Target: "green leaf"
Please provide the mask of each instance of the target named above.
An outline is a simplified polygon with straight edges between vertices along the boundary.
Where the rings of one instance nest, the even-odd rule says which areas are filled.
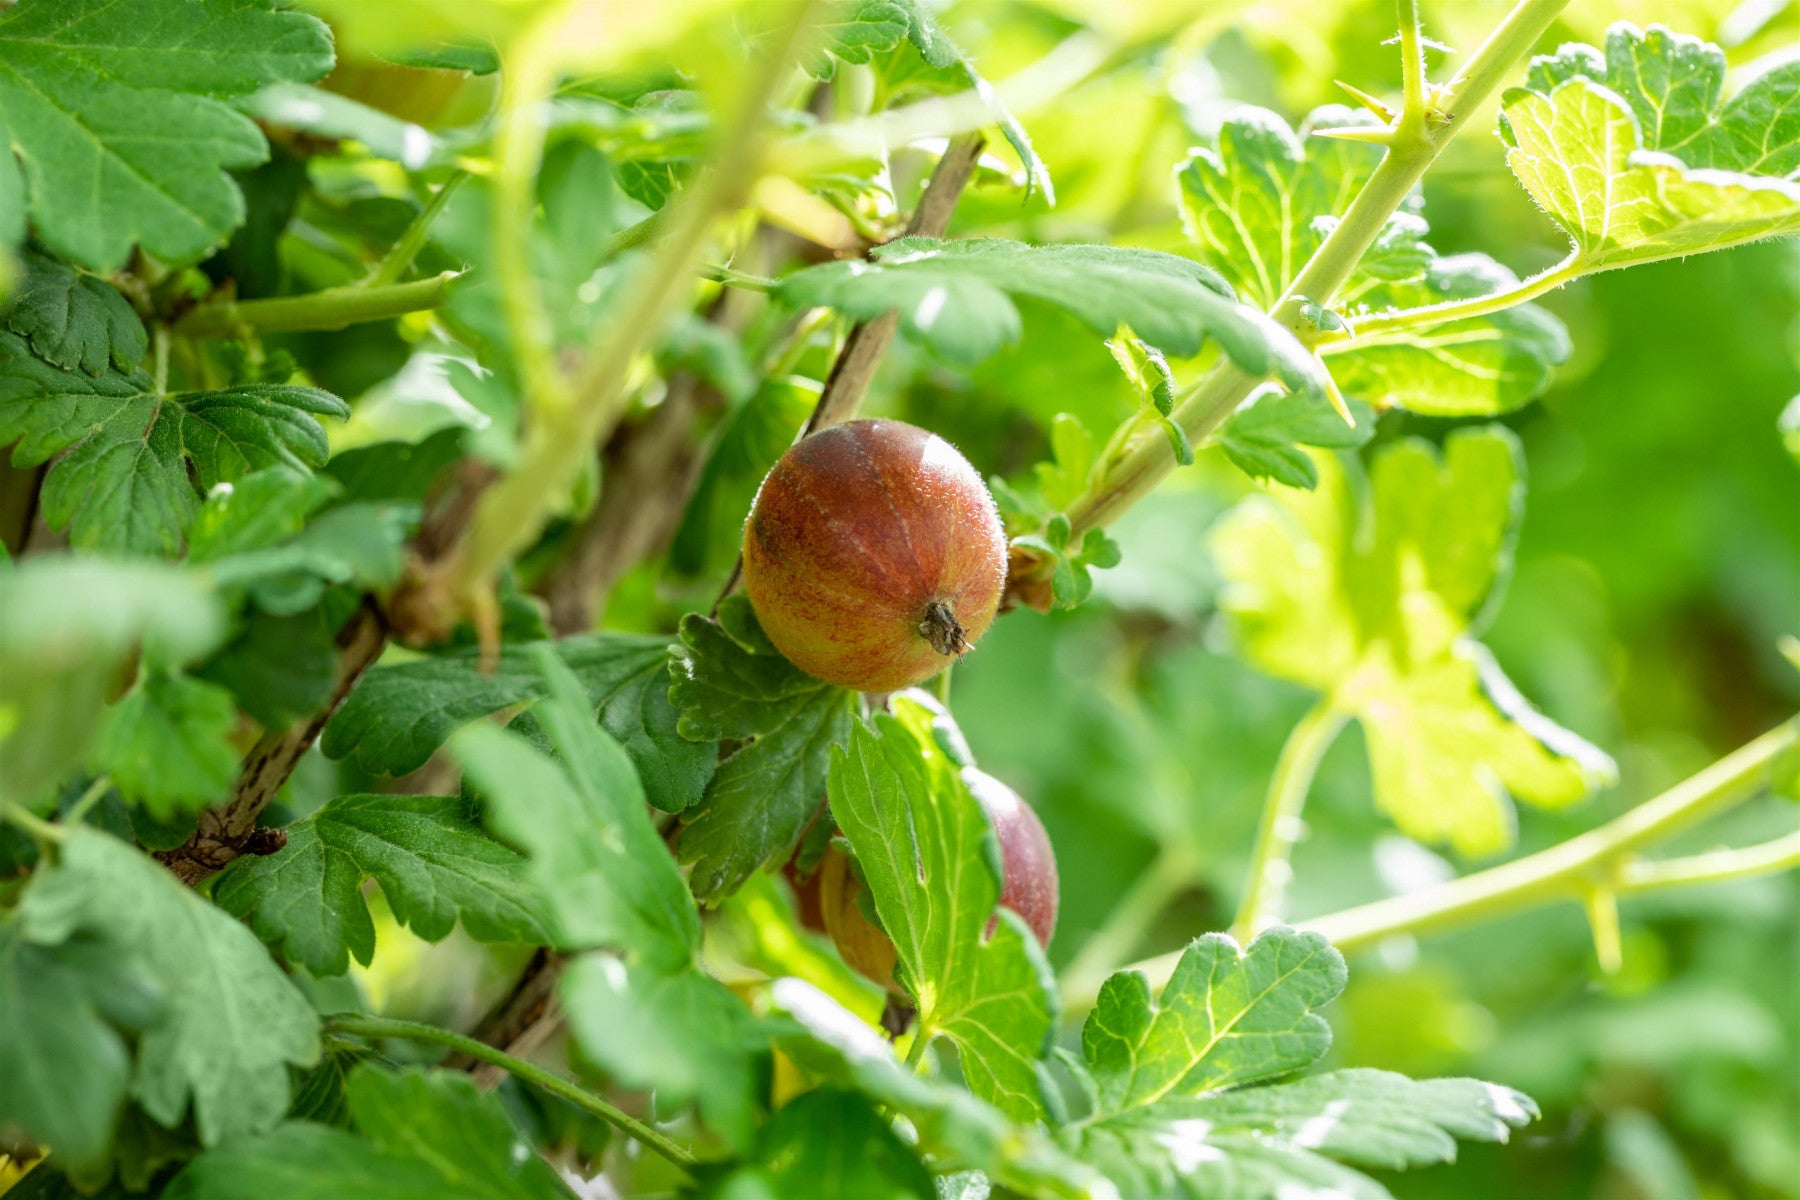
[[[463,729],[451,741],[452,751],[488,799],[490,826],[528,854],[527,874],[546,905],[555,946],[564,950],[603,947],[621,954],[589,953],[570,962],[559,985],[565,1012],[584,1054],[623,1087],[653,1091],[671,1108],[696,1102],[706,1122],[738,1147],[749,1144],[756,1106],[752,1054],[765,1045],[752,1016],[731,991],[699,969],[699,913],[675,864],[647,815],[642,789],[627,754],[596,724],[578,681],[550,648],[539,645],[532,654],[550,694],[533,712],[557,758],[553,760],[516,733],[482,722]]]
[[[1145,977],[1134,971],[1119,972],[1106,981],[1082,1031],[1085,1061],[1097,1087],[1099,1114],[1112,1115],[1174,1097],[1188,1097],[1292,1072],[1315,1062],[1330,1045],[1330,1027],[1315,1011],[1340,994],[1348,975],[1341,955],[1321,936],[1278,927],[1259,936],[1245,950],[1225,934],[1210,934],[1189,943],[1167,985],[1153,1004]]]
[[[376,881],[396,919],[426,941],[442,941],[460,920],[469,935],[481,941],[539,944],[549,940],[540,917],[541,900],[525,880],[526,859],[485,834],[459,798],[405,795],[348,795],[332,800],[312,816],[287,827],[287,846],[272,856],[239,858],[214,884],[214,901],[227,911],[248,921],[263,939],[315,976],[339,975],[347,970],[350,956],[367,966],[375,950],[374,926],[361,887],[366,877]]]
[[[1545,390],[1555,367],[1566,361],[1572,349],[1563,323],[1535,304],[1523,304],[1488,315],[1378,334],[1322,346],[1327,365],[1342,391],[1379,409],[1398,407],[1426,415],[1453,417],[1494,415],[1518,408]],[[1363,288],[1359,298],[1370,310],[1405,309],[1502,292],[1519,283],[1510,271],[1481,253],[1431,259],[1417,278]]]
[[[316,18],[252,3],[199,0],[174,10],[156,0],[27,0],[0,13],[0,144],[10,148],[0,159],[0,235],[16,241],[28,210],[39,240],[48,250],[98,271],[120,268],[136,243],[162,262],[178,266],[197,261],[244,220],[243,199],[226,171],[255,165],[267,157],[266,143],[254,124],[226,102],[277,80],[311,81],[334,64],[329,32]]]
[[[187,663],[209,651],[225,634],[225,618],[215,593],[192,572],[159,564],[109,561],[100,557],[35,557],[16,565],[0,564],[0,795],[22,802],[43,791],[82,760],[102,721],[101,713],[126,658],[140,648],[149,660],[171,666]]]
[[[1397,1170],[1454,1161],[1457,1139],[1505,1143],[1512,1129],[1537,1117],[1531,1099],[1508,1088],[1471,1079],[1414,1080],[1389,1072],[1357,1068],[1285,1083],[1232,1090],[1208,1096],[1163,1101],[1127,1115],[1066,1130],[1063,1141],[1116,1183],[1123,1193],[1136,1196],[1215,1195],[1240,1200],[1273,1200],[1301,1193],[1384,1200],[1387,1190],[1355,1168]]]
[[[717,621],[693,613],[682,619],[680,652],[669,668],[674,681],[668,696],[680,712],[681,735],[709,742],[726,739],[748,742],[718,766],[701,804],[686,813],[678,848],[681,861],[694,864],[688,884],[701,903],[710,903],[736,889],[755,870],[783,862],[793,851],[804,829],[824,805],[829,748],[848,737],[855,694],[809,677],[776,652],[762,633],[746,598],[734,595],[721,603]]]
[[[1267,309],[1274,305],[1343,214],[1382,156],[1378,146],[1309,135],[1320,129],[1369,124],[1369,117],[1335,104],[1314,111],[1298,134],[1276,115],[1255,107],[1240,108],[1221,126],[1216,149],[1199,149],[1179,173],[1184,220],[1203,257],[1245,296]],[[1493,414],[1518,407],[1543,390],[1552,368],[1568,358],[1567,336],[1558,321],[1531,305],[1505,312],[1360,340],[1325,343],[1328,365],[1342,392],[1380,409],[1398,406],[1433,415]],[[1518,282],[1507,270],[1479,254],[1440,259],[1424,240],[1429,228],[1415,212],[1403,209],[1388,220],[1335,302],[1346,312],[1412,308],[1498,291]],[[1275,459],[1267,452],[1251,455],[1250,473],[1294,485],[1309,474],[1303,455],[1290,451]],[[1314,322],[1337,322],[1336,314],[1320,309]]]
[[[325,89],[295,82],[280,82],[269,85],[238,101],[236,107],[243,113],[267,124],[299,131],[321,138],[356,141],[371,155],[396,162],[416,172],[442,162],[445,152],[439,139],[422,127]]]
[[[80,1171],[103,1167],[128,1090],[133,1059],[127,1037],[152,1023],[161,1009],[162,991],[134,958],[114,953],[113,947],[83,935],[49,946],[31,944],[17,921],[0,922],[0,1029],[7,1031],[0,1039],[0,1125],[13,1126],[54,1149],[58,1160]]]
[[[238,1140],[197,1157],[166,1188],[164,1200],[339,1200],[354,1196],[379,1196],[386,1200],[570,1200],[572,1193],[509,1121],[497,1097],[483,1093],[465,1073],[452,1071],[388,1070],[367,1062],[351,1071],[346,1093],[355,1133],[302,1121],[289,1121],[263,1137]]]
[[[26,340],[36,356],[64,370],[80,369],[97,376],[107,372],[109,364],[129,373],[143,361],[149,342],[142,322],[123,295],[106,282],[29,248],[24,254],[25,278],[3,313],[5,327]]]
[[[644,793],[630,760],[616,741],[596,725],[579,682],[549,647],[537,646],[531,654],[551,696],[533,711],[557,757],[553,760],[519,734],[487,723],[472,723],[454,736],[450,747],[489,802],[488,821],[501,836],[524,849],[529,859],[527,875],[547,904],[556,946],[567,950],[603,946],[625,950],[660,968],[677,969],[692,962],[699,946],[699,919],[678,871],[644,812]]]
[[[338,654],[333,635],[322,612],[317,609],[294,616],[274,616],[254,608],[245,614],[230,641],[195,673],[231,690],[240,706],[266,728],[282,728],[327,707],[336,681]]]
[[[670,547],[669,564],[684,577],[727,574],[741,547],[744,518],[763,478],[793,442],[819,400],[821,386],[814,381],[791,376],[767,381],[745,402],[724,419]]]
[[[848,747],[832,751],[830,785],[832,813],[855,854],[882,926],[896,946],[902,980],[919,1010],[917,1037],[948,1037],[956,1046],[969,1088],[1015,1119],[1028,1120],[1043,1114],[1037,1069],[1054,1025],[1056,1006],[1052,977],[1040,947],[1022,919],[1008,910],[996,911],[1001,885],[999,846],[983,811],[962,780],[960,767],[942,750],[934,733],[938,715],[916,700],[901,695],[893,701],[894,715],[877,716],[878,735],[859,723],[853,727]]]
[[[317,1016],[298,989],[277,968],[249,930],[180,883],[154,861],[110,836],[76,825],[61,844],[56,865],[36,872],[17,909],[25,938],[40,945],[55,946],[83,937],[104,942],[112,954],[140,962],[165,992],[163,1012],[139,1037],[131,1091],[146,1113],[164,1126],[178,1126],[190,1112],[203,1145],[269,1129],[286,1113],[290,1098],[288,1065],[310,1065],[318,1056]]]
[[[1234,412],[1219,432],[1219,445],[1237,467],[1253,478],[1270,479],[1289,487],[1310,489],[1318,483],[1318,473],[1309,454],[1300,447],[1351,449],[1366,443],[1374,434],[1375,414],[1367,405],[1353,401],[1354,426],[1346,422],[1323,397],[1296,393],[1278,394],[1265,389],[1250,398]]]
[[[1790,101],[1800,81],[1800,64],[1785,63],[1750,81],[1727,103],[1720,105],[1725,69],[1724,53],[1698,39],[1654,27],[1647,33],[1622,22],[1610,29],[1604,56],[1589,48],[1566,47],[1555,59],[1534,61],[1527,85],[1503,96],[1502,135],[1508,145],[1508,162],[1524,188],[1572,240],[1571,264],[1583,271],[1598,271],[1697,253],[1800,230],[1800,117]]]
[[[239,754],[231,739],[237,724],[237,709],[229,690],[158,666],[145,669],[131,690],[109,711],[93,759],[93,770],[108,775],[125,799],[141,804],[157,819],[168,820],[182,812],[196,811],[224,798],[239,773]]]
[[[836,76],[836,63],[868,64],[878,52],[890,51],[907,36],[909,27],[908,10],[912,6],[903,0],[833,0],[816,21],[819,45],[807,55],[805,67],[816,79],[829,80]]]
[[[1207,267],[1177,256],[1143,249],[1092,245],[1031,245],[994,238],[946,242],[909,236],[876,249],[874,262],[848,261],[807,268],[781,280],[779,295],[795,306],[829,306],[860,320],[898,310],[901,326],[953,362],[975,363],[1019,338],[1021,318],[1011,296],[1041,300],[1067,310],[1103,338],[1115,337],[1122,325],[1166,353],[1183,358],[1195,354],[1210,335],[1237,364],[1255,375],[1276,374],[1296,387],[1316,378],[1314,360],[1292,337],[1257,310],[1238,302],[1224,280]]]
[[[203,564],[266,549],[299,533],[309,516],[331,500],[336,492],[332,479],[278,464],[246,475],[234,483],[215,488],[198,510],[189,532],[188,561]]]
[[[760,1132],[750,1159],[701,1194],[718,1200],[763,1197],[772,1200],[800,1196],[855,1197],[859,1200],[938,1200],[933,1180],[914,1150],[901,1141],[884,1115],[859,1093],[826,1087],[804,1093],[779,1110]]]
[[[114,549],[168,555],[178,554],[206,489],[278,463],[300,472],[323,465],[329,453],[318,415],[347,417],[348,406],[332,395],[310,387],[253,385],[208,392],[159,395],[146,373],[108,374],[96,379],[41,364],[15,335],[0,334],[0,443],[15,440],[14,465],[32,466],[59,455],[45,479],[42,493],[43,517],[56,529],[68,527],[72,543],[82,548]]]
[[[408,663],[382,666],[366,672],[325,729],[321,747],[330,758],[353,758],[362,769],[376,775],[401,776],[421,767],[454,730],[471,720],[541,698],[548,692],[544,677],[535,667],[533,646],[505,646],[491,672],[482,668],[480,651],[474,647]],[[573,637],[555,643],[555,651],[580,682],[605,731],[625,747],[650,802],[663,811],[678,812],[698,802],[716,763],[716,745],[684,738],[677,731],[678,712],[668,697],[669,642],[663,638],[606,633]]]
[[[770,993],[775,1007],[797,1024],[798,1030],[777,1033],[776,1042],[784,1053],[812,1077],[851,1087],[910,1121],[921,1149],[931,1156],[934,1170],[971,1168],[1024,1195],[1084,1197],[1093,1194],[1099,1181],[1080,1164],[1065,1156],[1037,1129],[1012,1123],[991,1105],[959,1086],[914,1074],[896,1057],[892,1044],[817,987],[792,977],[775,980]]]
[[[1241,651],[1256,667],[1328,694],[1339,709],[1362,720],[1379,805],[1409,835],[1473,856],[1503,850],[1513,839],[1512,797],[1542,806],[1572,805],[1615,777],[1607,755],[1530,709],[1475,640],[1499,598],[1521,509],[1523,463],[1514,438],[1500,427],[1490,427],[1453,433],[1441,454],[1420,441],[1397,442],[1376,455],[1366,506],[1337,458],[1315,456],[1320,485],[1313,493],[1281,490],[1245,502],[1215,528],[1212,547],[1227,585],[1220,600]]]
[[[627,963],[612,954],[597,952],[575,958],[565,969],[558,989],[562,1008],[583,1055],[622,1088],[655,1092],[660,1111],[672,1111],[694,1103],[706,1125],[739,1149],[752,1144],[761,1079],[768,1073],[767,1037],[748,1008],[727,986],[693,966],[667,971],[646,963]]]
[[[1379,146],[1311,136],[1316,129],[1369,124],[1369,119],[1343,106],[1329,105],[1314,111],[1297,134],[1279,115],[1254,106],[1239,106],[1220,127],[1215,148],[1198,149],[1177,171],[1183,219],[1205,262],[1219,272],[1244,298],[1264,310],[1272,309],[1324,238],[1318,218],[1340,218],[1383,156]]]

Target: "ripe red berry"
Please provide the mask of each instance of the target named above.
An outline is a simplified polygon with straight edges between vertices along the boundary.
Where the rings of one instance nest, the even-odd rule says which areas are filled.
[[[1000,844],[1003,866],[1003,888],[997,903],[1023,917],[1041,945],[1047,948],[1053,935],[1058,914],[1059,882],[1054,852],[1046,832],[1035,812],[1017,793],[997,779],[972,767],[963,770],[963,780],[984,809]]]
[[[893,420],[864,420],[831,427],[803,439],[780,459],[761,485],[743,533],[744,579],[748,596],[769,639],[797,666],[822,680],[860,691],[883,692],[907,687],[931,677],[969,648],[993,620],[1005,585],[1007,542],[995,506],[980,476],[953,446],[927,431]]]

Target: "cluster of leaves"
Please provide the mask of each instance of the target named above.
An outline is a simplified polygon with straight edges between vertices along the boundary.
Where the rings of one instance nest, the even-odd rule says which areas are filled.
[[[1216,934],[1194,942],[1160,995],[1130,971],[1107,982],[1074,1055],[1055,1047],[1059,1005],[1044,949],[1006,909],[994,833],[963,779],[967,747],[940,705],[903,693],[879,713],[785,661],[740,597],[680,617],[677,635],[594,633],[552,640],[529,603],[510,605],[497,652],[457,634],[370,670],[342,697],[336,636],[393,597],[433,484],[467,450],[507,464],[531,365],[496,279],[510,268],[536,274],[550,352],[587,340],[642,260],[621,250],[694,174],[716,139],[708,92],[688,78],[574,80],[545,111],[548,143],[519,247],[491,243],[502,185],[450,174],[459,160],[493,153],[497,121],[435,133],[316,86],[334,58],[323,23],[270,2],[26,0],[0,11],[0,251],[17,247],[20,270],[0,316],[0,444],[36,483],[38,516],[73,549],[0,566],[0,989],[0,1123],[52,1151],[26,1189],[117,1186],[175,1198],[571,1194],[509,1109],[457,1072],[400,1069],[337,1034],[319,1010],[335,979],[374,961],[382,913],[431,943],[451,936],[554,950],[579,1073],[653,1098],[658,1117],[692,1122],[713,1161],[689,1167],[697,1195],[1189,1195],[1384,1194],[1361,1170],[1444,1162],[1460,1139],[1500,1141],[1535,1113],[1529,1099],[1497,1085],[1350,1070],[1295,1078],[1324,1054],[1344,960],[1317,936],[1276,928],[1244,947]],[[1193,461],[1171,360],[1226,361],[1265,384],[1216,434],[1233,464],[1281,485],[1237,508],[1213,539],[1242,655],[1364,723],[1378,804],[1409,834],[1481,855],[1510,843],[1511,801],[1568,805],[1611,776],[1605,756],[1526,708],[1476,641],[1503,580],[1523,487],[1517,447],[1498,429],[1383,447],[1364,478],[1351,455],[1390,407],[1446,417],[1503,414],[1531,400],[1569,351],[1560,324],[1529,305],[1311,347],[1268,315],[1377,164],[1371,147],[1309,136],[1351,120],[1326,108],[1296,131],[1271,113],[1242,108],[1178,174],[1197,258],[1116,246],[910,237],[776,280],[772,304],[866,322],[891,313],[913,346],[961,371],[1002,352],[1050,309],[1114,349],[1138,408],[1104,451],[1077,418],[1057,419],[1029,496],[1014,493],[1020,549],[1049,561],[1055,601],[1079,605],[1120,552],[1099,529],[1076,538],[1067,512],[1133,437],[1166,437],[1177,462]],[[1800,205],[1783,67],[1721,107],[1718,53],[1670,34],[1619,29],[1606,48],[1541,59],[1505,107],[1512,166],[1592,271],[1791,230]],[[915,1072],[839,997],[793,974],[738,990],[710,971],[701,914],[792,859],[814,859],[834,836],[853,854],[875,918],[896,946],[916,1062],[940,1039],[954,1048],[962,1085]],[[756,480],[804,419],[811,388],[758,376],[740,342],[690,318],[656,353],[714,385],[729,406],[676,542],[675,566],[698,577],[718,570]],[[388,320],[356,354],[247,335],[218,346],[181,330],[222,279],[245,298],[368,285],[410,238],[418,272],[470,268],[417,356]],[[287,813],[273,853],[240,857],[198,893],[144,852],[175,847],[255,769],[258,739],[323,726],[321,751],[357,784]],[[823,6],[812,78],[870,77],[880,105],[990,87],[916,0],[844,0]],[[1359,315],[1505,292],[1518,282],[1488,257],[1436,255],[1415,206],[1395,216],[1314,332],[1340,332]],[[887,164],[827,153],[816,116],[781,112],[774,161],[870,237],[898,231]],[[494,71],[505,6],[473,5],[439,18],[340,12],[343,22],[398,20],[419,68]],[[442,368],[425,423],[389,442],[377,409],[406,407],[407,360]],[[443,187],[434,206],[368,191],[359,155]],[[463,770],[460,795],[404,795],[387,786],[443,754]],[[1030,194],[1054,194],[1025,130],[994,105]],[[333,456],[329,422],[362,421],[358,448]],[[330,166],[270,146],[264,126],[294,134]],[[635,44],[626,32],[581,68],[619,66]]]
[[[1366,481],[1341,459],[1319,455],[1315,490],[1281,489],[1246,502],[1214,528],[1213,551],[1227,582],[1220,608],[1229,617],[1239,652],[1262,670],[1318,690],[1330,708],[1362,720],[1377,802],[1411,836],[1429,843],[1449,843],[1468,856],[1492,854],[1513,843],[1514,820],[1508,794],[1541,806],[1571,805],[1614,777],[1615,769],[1605,754],[1530,708],[1475,638],[1493,611],[1505,578],[1522,508],[1522,456],[1512,435],[1497,426],[1459,431],[1446,440],[1442,455],[1422,441],[1399,441],[1377,452]]]

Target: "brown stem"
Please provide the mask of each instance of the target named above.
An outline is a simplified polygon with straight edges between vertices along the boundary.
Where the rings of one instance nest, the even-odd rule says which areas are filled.
[[[891,312],[853,327],[828,377],[823,392],[802,433],[802,437],[848,419],[859,406],[898,327],[898,315]],[[907,224],[904,236],[943,237],[960,196],[972,176],[985,142],[980,133],[968,133],[952,139],[932,173],[920,201]]]
[[[386,646],[391,626],[374,596],[368,596],[336,637],[339,653],[334,685],[326,705],[306,720],[283,730],[266,731],[246,757],[228,803],[201,812],[196,831],[183,845],[156,855],[181,881],[194,886],[245,853],[268,853],[279,848],[274,839],[259,836],[257,821],[363,672],[378,660]],[[475,460],[464,460],[414,538],[414,549],[426,562],[455,541],[455,535],[473,512],[474,498],[493,476],[492,468]]]
[[[257,820],[285,783],[294,768],[358,678],[380,655],[387,641],[383,621],[373,601],[367,600],[338,635],[339,657],[336,679],[328,704],[313,716],[284,730],[266,732],[247,755],[228,804],[201,812],[196,832],[183,845],[156,855],[177,877],[191,886],[220,870],[249,849],[257,832]]]
[[[552,1011],[556,988],[565,960],[550,949],[539,949],[531,958],[512,989],[492,1007],[471,1032],[471,1037],[488,1045],[505,1048],[510,1053],[524,1054],[544,1041],[555,1028],[555,1015]],[[484,1087],[498,1082],[500,1073],[470,1056],[458,1053],[448,1058],[444,1065],[453,1069],[471,1070]]]

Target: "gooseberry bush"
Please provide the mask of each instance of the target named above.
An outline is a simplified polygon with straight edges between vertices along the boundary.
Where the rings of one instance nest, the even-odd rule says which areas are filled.
[[[1612,759],[1531,707],[1480,640],[1503,593],[1526,494],[1524,453],[1502,417],[1530,405],[1576,348],[1538,298],[1587,276],[1800,232],[1800,62],[1729,81],[1720,48],[1660,25],[1557,46],[1562,0],[1521,0],[1452,52],[1399,0],[1385,73],[1295,123],[1259,106],[1218,107],[1187,153],[1152,163],[1186,236],[1109,245],[1084,213],[1058,218],[1056,166],[1033,150],[1032,106],[1208,37],[1173,5],[1088,25],[1022,4],[1048,51],[1011,59],[997,88],[958,41],[963,14],[912,0],[277,5],[269,0],[17,0],[0,6],[0,526],[0,1177],[18,1196],[339,1197],[1380,1197],[1393,1176],[1531,1125],[1534,1100],[1502,1084],[1324,1065],[1349,952],[1554,902],[1585,906],[1602,970],[1621,966],[1620,900],[1795,866],[1797,835],[1695,857],[1650,853],[1676,833],[1795,778],[1795,727],[1781,725],[1670,790],[1542,850],[1290,926],[1286,894],[1314,771],[1346,727],[1360,728],[1373,804],[1401,835],[1471,862],[1513,849],[1520,805],[1561,811],[1614,783]],[[1058,843],[958,727],[959,678],[1005,622],[1088,605],[1123,551],[1108,531],[1173,473],[1227,472],[1240,500],[1212,524],[1165,535],[1218,576],[1216,625],[1241,661],[1316,698],[1265,770],[1269,787],[1231,926],[1128,966],[1188,861],[1172,851],[1053,972],[1049,948],[1087,848]],[[1490,134],[1566,257],[1523,279],[1485,253],[1435,250],[1419,187],[1448,145]],[[1053,370],[1003,385],[991,368],[1035,326],[1117,362],[1109,378]],[[1033,390],[979,459],[923,425],[1007,387]],[[1095,387],[1127,398],[1115,429],[1062,411]],[[486,973],[431,975],[431,943],[477,955]],[[1041,696],[1017,694],[1004,719],[1029,723]]]

